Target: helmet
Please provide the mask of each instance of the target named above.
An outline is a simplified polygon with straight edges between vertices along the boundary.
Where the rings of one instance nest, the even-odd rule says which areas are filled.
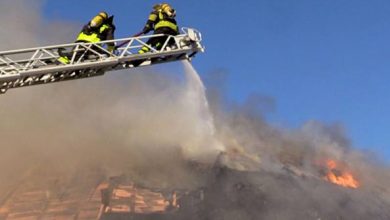
[[[98,16],[101,16],[105,21],[108,17],[108,13],[107,13],[103,11],[98,14]]]
[[[153,11],[159,11],[161,7],[161,4],[155,4],[153,7]]]
[[[106,12],[102,11],[91,20],[90,25],[92,27],[98,27],[102,25],[104,21],[108,19],[108,14]]]
[[[162,3],[160,6],[160,8],[161,12],[162,12],[169,16],[170,17],[175,17],[176,13],[176,11],[167,3]]]

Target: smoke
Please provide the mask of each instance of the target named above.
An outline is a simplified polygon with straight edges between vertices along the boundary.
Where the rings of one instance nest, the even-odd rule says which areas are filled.
[[[22,179],[32,171],[44,167],[47,176],[59,172],[65,178],[70,177],[81,169],[99,167],[106,176],[119,175],[124,173],[157,185],[166,185],[163,179],[174,185],[177,179],[183,179],[182,184],[197,184],[180,166],[183,157],[194,159],[210,160],[208,152],[213,152],[214,158],[219,147],[213,136],[214,130],[208,110],[204,87],[193,71],[185,71],[189,64],[177,64],[158,67],[158,71],[152,68],[111,73],[94,79],[80,80],[49,85],[10,90],[5,95],[0,97],[0,116],[2,120],[0,126],[1,146],[0,163],[1,182],[6,192],[7,187]],[[48,23],[41,18],[41,8],[43,3],[39,1],[2,1],[0,18],[5,21],[7,32],[0,37],[4,44],[0,45],[1,50],[12,49],[57,43],[71,42],[82,24],[71,24],[65,21],[55,21]],[[215,146],[200,147],[212,142]],[[170,178],[173,173],[177,178]],[[183,71],[188,74],[183,77]]]
[[[388,219],[390,215],[388,208],[390,201],[390,182],[389,167],[378,161],[377,157],[355,149],[346,135],[345,130],[341,124],[326,124],[313,120],[294,130],[275,127],[268,124],[263,117],[264,110],[272,109],[272,102],[269,98],[257,95],[252,96],[242,105],[228,102],[223,97],[225,93],[214,86],[210,95],[218,137],[226,148],[226,154],[221,163],[231,171],[217,172],[217,179],[210,181],[209,203],[216,203],[228,208],[226,212],[219,211],[205,214],[212,219],[382,219]],[[349,170],[359,182],[360,188],[353,190],[336,186],[325,181],[323,177],[324,173],[325,161],[330,159],[336,161],[345,169]],[[211,81],[209,85],[223,86],[223,77],[217,77],[218,83]],[[247,172],[237,172],[232,170],[238,170]],[[253,207],[254,202],[257,206]]]
[[[225,100],[221,77],[209,83],[208,100],[205,96],[205,88],[197,73],[188,62],[109,73],[102,77],[20,89],[12,89],[0,97],[0,150],[0,197],[20,181],[53,176],[69,179],[76,173],[98,169],[105,177],[124,174],[137,181],[155,188],[162,187],[195,189],[200,186],[205,187],[210,209],[202,209],[203,219],[301,219],[357,219],[361,216],[385,220],[388,213],[385,209],[390,204],[389,187],[390,182],[389,169],[361,151],[355,150],[346,136],[341,124],[324,124],[313,120],[308,122],[298,129],[290,130],[269,125],[263,116],[263,112],[274,108],[272,98],[256,95],[252,96],[243,104],[230,103]],[[44,22],[41,17],[42,1],[10,0],[0,2],[0,10],[5,32],[0,37],[2,50],[57,43],[70,42],[82,24],[74,24],[63,21]],[[321,162],[326,159],[331,159],[344,163],[361,183],[361,188],[355,191],[338,187],[324,181],[320,174]],[[210,164],[221,150],[226,153],[219,157],[221,165],[228,167],[229,171],[207,175],[194,173],[187,165],[188,159]],[[39,175],[31,176],[39,168]]]

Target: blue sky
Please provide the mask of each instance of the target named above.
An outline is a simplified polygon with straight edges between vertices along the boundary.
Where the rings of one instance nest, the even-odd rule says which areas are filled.
[[[207,50],[205,54],[199,55],[194,61],[195,66],[203,76],[221,69],[227,72],[227,92],[230,99],[240,102],[253,93],[272,97],[276,103],[276,111],[268,116],[269,122],[288,127],[298,127],[306,121],[314,119],[326,123],[342,123],[355,146],[375,152],[390,160],[390,119],[389,115],[390,109],[390,43],[390,2],[385,0],[331,0],[327,1],[315,0],[247,0],[243,1],[227,0],[203,0],[185,1],[171,0],[170,2],[178,11],[178,21],[181,26],[195,27],[202,32]],[[98,11],[103,10],[116,15],[117,37],[129,36],[141,30],[153,4],[158,1],[136,1],[110,0],[88,1],[46,1],[44,8],[45,18],[49,20],[56,19],[85,23]]]

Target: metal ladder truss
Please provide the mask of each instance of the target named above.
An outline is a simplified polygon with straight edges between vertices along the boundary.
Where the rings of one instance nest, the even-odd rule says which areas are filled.
[[[102,75],[109,71],[132,68],[137,67],[132,63],[137,62],[139,66],[143,66],[186,59],[191,59],[197,52],[204,52],[204,48],[201,43],[202,37],[200,32],[191,28],[182,28],[182,33],[176,36],[160,35],[151,35],[119,39],[94,43],[74,43],[8,51],[0,52],[0,94],[5,93],[8,89],[56,82],[90,77]],[[152,47],[145,42],[152,37],[166,37],[165,42],[161,48],[157,49]],[[113,43],[120,46],[113,52],[109,52],[106,48],[107,43]],[[69,64],[64,64],[57,61],[61,56],[66,56],[69,60]],[[142,54],[137,53],[143,47],[149,47],[149,52]]]

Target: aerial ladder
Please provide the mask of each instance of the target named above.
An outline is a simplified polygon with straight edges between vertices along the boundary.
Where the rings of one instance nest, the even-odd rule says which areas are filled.
[[[182,28],[181,34],[174,36],[168,36],[163,46],[159,49],[155,49],[146,43],[149,38],[165,36],[162,34],[141,36],[98,42],[100,43],[74,43],[8,51],[0,52],[0,94],[5,93],[8,89],[72,80],[104,75],[106,72],[156,64],[181,60],[190,60],[199,52],[204,52],[204,48],[201,43],[202,37],[200,32],[191,28]],[[58,58],[65,55],[70,59],[69,64],[64,64],[57,62]],[[111,52],[107,50],[105,46],[108,43],[115,43],[117,46],[115,51]],[[145,46],[151,51],[143,54],[138,54],[138,50]],[[134,66],[134,62],[140,63]]]

